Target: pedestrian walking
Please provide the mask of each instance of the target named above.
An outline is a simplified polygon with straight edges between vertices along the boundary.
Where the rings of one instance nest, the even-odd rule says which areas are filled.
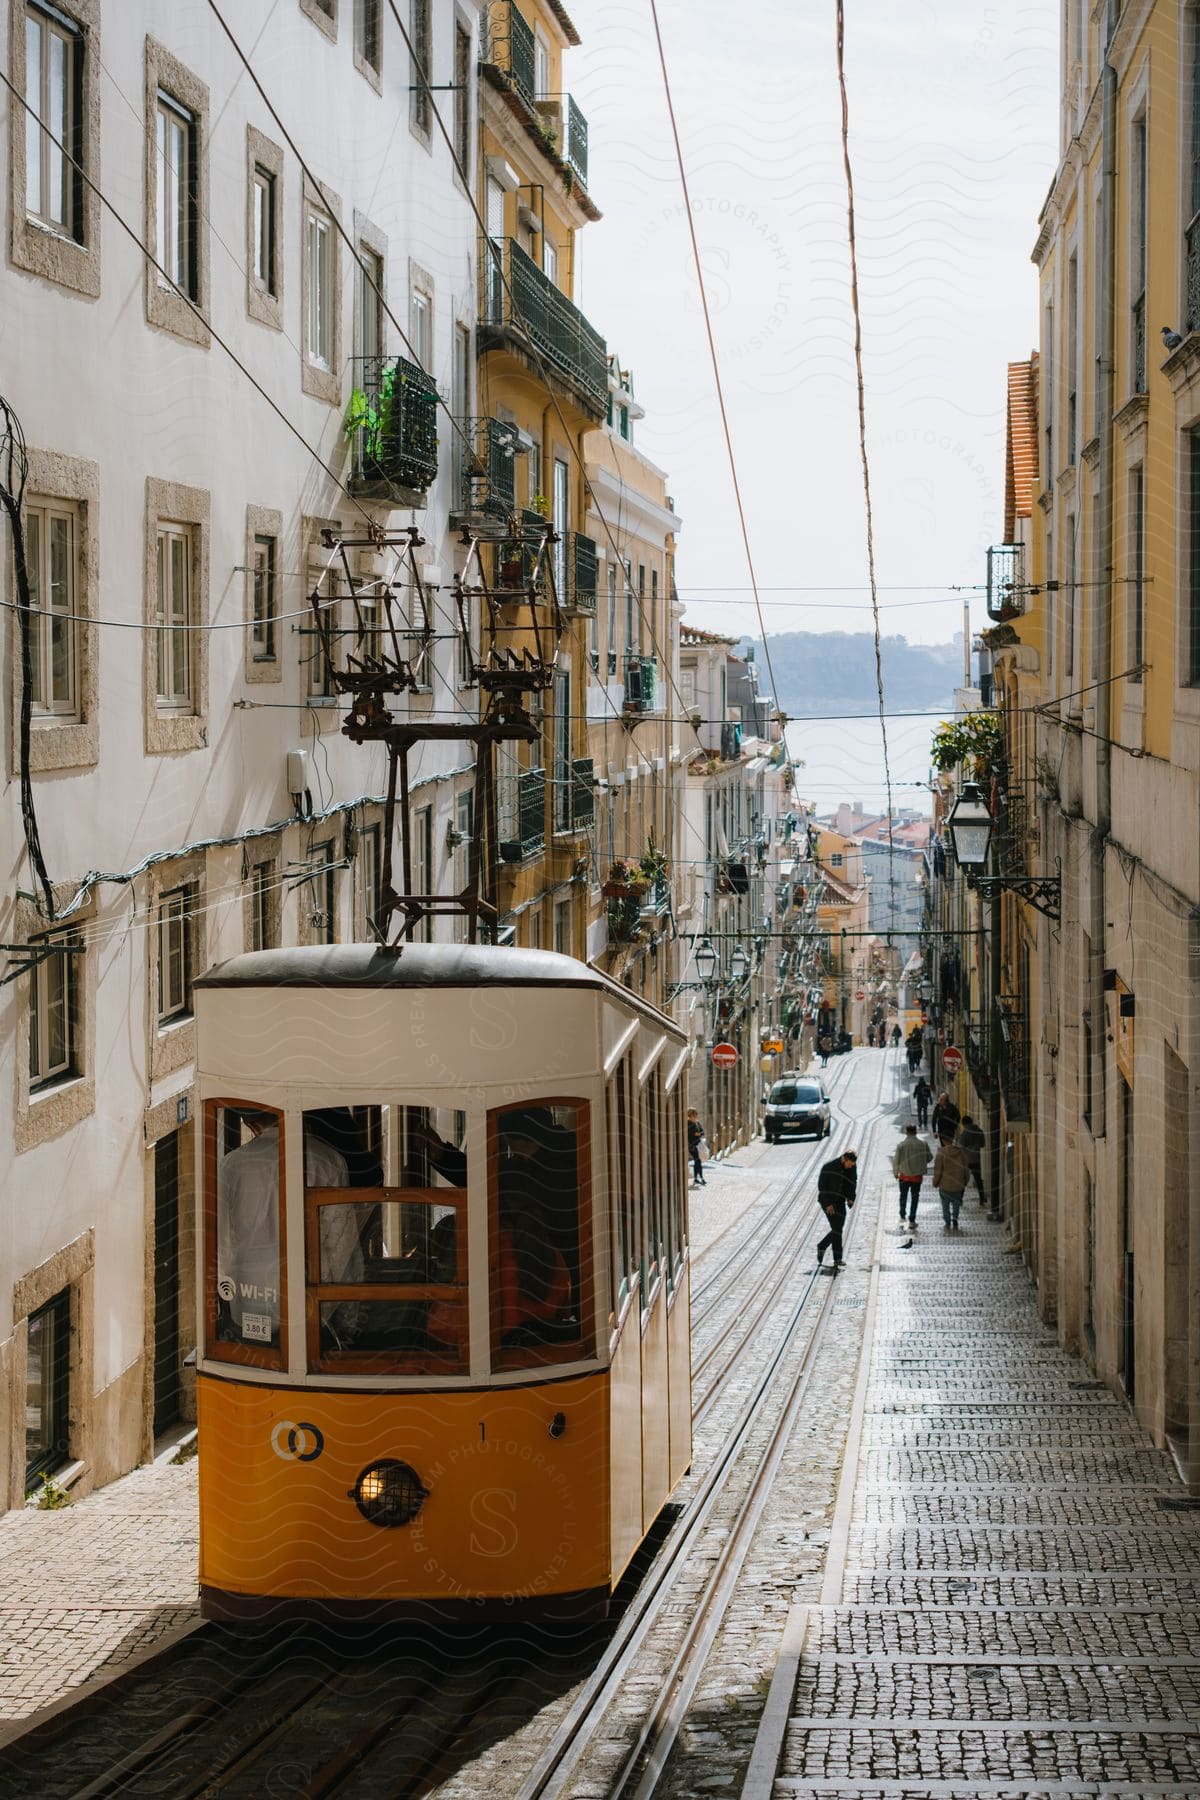
[[[874,1024],[870,1024],[867,1030],[867,1037],[868,1047],[875,1048],[876,1033]]]
[[[832,1039],[827,1032],[818,1037],[817,1048],[821,1061],[821,1068],[827,1067],[829,1057],[833,1049]]]
[[[966,1154],[971,1178],[974,1182],[982,1208],[988,1204],[982,1176],[982,1153],[985,1141],[984,1131],[969,1115],[963,1115],[957,1136],[957,1142]]]
[[[953,1141],[943,1138],[934,1162],[932,1180],[939,1193],[945,1230],[959,1232],[959,1213],[969,1173],[969,1166],[965,1151]]]
[[[853,1151],[845,1151],[822,1166],[818,1179],[817,1201],[830,1223],[830,1230],[817,1244],[817,1263],[821,1267],[826,1249],[832,1247],[834,1274],[844,1268],[842,1235],[847,1212],[855,1203],[857,1184],[857,1154]]]
[[[928,1122],[930,1102],[932,1098],[932,1089],[923,1074],[915,1085],[913,1092],[913,1100],[917,1109],[917,1118],[919,1127],[924,1131]]]
[[[893,1153],[892,1166],[899,1185],[899,1215],[901,1223],[907,1222],[916,1228],[919,1197],[923,1178],[933,1155],[923,1139],[918,1136],[916,1126],[910,1123],[905,1126],[905,1134]]]
[[[891,1036],[891,1043],[894,1048],[898,1048],[902,1040],[902,1034],[900,1026],[897,1021],[892,1027]]]
[[[704,1130],[699,1118],[698,1110],[690,1107],[687,1112],[687,1141],[688,1153],[692,1163],[693,1186],[706,1185],[701,1151],[704,1138]]]
[[[935,1136],[941,1140],[948,1136],[952,1141],[956,1133],[961,1117],[959,1109],[946,1092],[942,1091],[938,1095],[937,1101],[932,1113],[932,1129]]]

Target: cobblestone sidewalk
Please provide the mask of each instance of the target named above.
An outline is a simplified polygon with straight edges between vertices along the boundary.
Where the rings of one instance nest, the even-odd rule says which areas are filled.
[[[149,1465],[60,1511],[20,1510],[0,1515],[0,1748],[27,1727],[29,1719],[95,1678],[107,1679],[161,1646],[162,1642],[197,1623],[197,1504],[195,1460]]]
[[[816,1800],[964,1800],[1050,1796],[1196,1797],[1200,1782],[1200,1513],[1188,1507],[1169,1457],[1153,1448],[1121,1402],[1062,1351],[1036,1314],[1024,1272],[1003,1231],[971,1206],[959,1234],[945,1234],[931,1207],[912,1249],[890,1223],[881,1236],[864,1415],[843,1560],[831,1558],[821,1601],[809,1608],[799,1675],[774,1793]]]

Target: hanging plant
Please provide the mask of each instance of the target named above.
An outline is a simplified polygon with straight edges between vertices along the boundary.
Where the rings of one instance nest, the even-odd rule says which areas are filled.
[[[965,767],[971,779],[983,783],[989,782],[999,774],[1004,760],[1004,738],[1000,713],[990,710],[980,710],[953,721],[943,722],[935,733],[931,745],[931,759],[934,767],[943,774],[961,766]]]

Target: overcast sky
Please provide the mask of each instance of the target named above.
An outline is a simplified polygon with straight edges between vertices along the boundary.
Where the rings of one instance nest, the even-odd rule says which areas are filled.
[[[969,0],[847,0],[846,44],[877,560],[884,628],[918,641],[948,641],[962,625],[962,601],[948,587],[984,582],[986,547],[1002,538],[1005,364],[1026,357],[1036,341],[1036,277],[1029,258],[1057,153],[1057,7],[1049,0],[1006,7]],[[868,629],[870,618],[853,359],[833,0],[760,0],[756,6],[660,0],[660,15],[767,629]],[[677,575],[690,622],[719,630],[756,631],[647,0],[567,0],[584,45],[568,54],[566,80],[590,124],[589,190],[606,216],[582,234],[578,302],[633,375],[647,418],[637,427],[637,445],[664,468],[683,523]],[[973,596],[972,627],[985,623],[980,595]]]

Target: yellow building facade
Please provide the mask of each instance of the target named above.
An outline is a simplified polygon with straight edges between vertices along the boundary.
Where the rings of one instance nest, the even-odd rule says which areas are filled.
[[[1067,1345],[1088,1355],[1200,1491],[1200,225],[1200,7],[1147,3],[1066,8],[1060,160],[1036,241],[1042,319],[1036,386],[1036,462],[1025,564],[991,635],[1008,725],[1011,854],[1062,881],[1060,922],[1007,902],[1006,977],[1029,995],[1035,1150],[1025,1157],[1022,1245],[1037,1276],[1043,1309]]]
[[[586,710],[590,639],[596,609],[597,545],[582,529],[586,512],[584,439],[607,416],[610,367],[603,339],[573,302],[577,233],[600,215],[588,193],[588,122],[564,88],[564,52],[581,40],[559,0],[491,0],[483,20],[479,68],[478,205],[485,227],[480,245],[475,369],[456,376],[464,415],[475,392],[459,507],[465,519],[486,521],[488,578],[507,593],[548,572],[536,564],[540,530],[549,520],[556,540],[544,551],[566,622],[552,685],[533,702],[539,742],[503,744],[498,751],[497,784],[501,917],[516,943],[584,956],[593,882],[594,773],[588,756]],[[514,631],[510,645],[519,654],[525,640]],[[470,332],[463,330],[464,358],[469,358]]]

